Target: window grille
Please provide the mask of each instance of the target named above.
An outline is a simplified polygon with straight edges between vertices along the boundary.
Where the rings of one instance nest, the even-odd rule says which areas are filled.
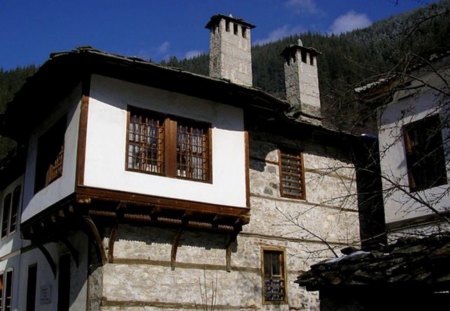
[[[178,124],[177,131],[177,176],[192,179],[206,181],[208,178],[208,165],[209,161],[208,156],[208,129],[203,128],[192,125],[184,125]]]
[[[263,250],[263,280],[264,284],[263,289],[264,293],[263,297],[265,302],[271,303],[278,302],[286,302],[286,284],[284,264],[284,252],[276,250]]]
[[[127,169],[154,174],[158,174],[170,177],[175,177],[189,179],[199,181],[210,181],[210,148],[209,143],[210,129],[210,125],[204,123],[160,114],[136,108],[130,108],[128,131],[127,158]]]
[[[134,170],[159,174],[164,173],[164,123],[161,119],[148,116],[141,114],[133,113],[130,117],[129,131],[128,136],[128,168]]]

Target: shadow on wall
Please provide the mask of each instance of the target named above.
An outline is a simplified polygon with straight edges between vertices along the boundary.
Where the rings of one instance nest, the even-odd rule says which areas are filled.
[[[119,225],[117,238],[115,244],[115,257],[121,257],[128,256],[137,258],[142,256],[148,258],[150,253],[150,259],[170,261],[171,249],[174,239],[177,234],[178,230],[173,229],[145,226],[129,225]],[[219,250],[225,262],[225,250],[230,238],[229,235],[188,230],[182,231],[178,246],[178,251],[184,247],[188,247],[199,250],[194,252],[200,252],[202,256],[209,254],[201,251],[203,250]],[[236,243],[232,244],[232,252],[236,252]]]

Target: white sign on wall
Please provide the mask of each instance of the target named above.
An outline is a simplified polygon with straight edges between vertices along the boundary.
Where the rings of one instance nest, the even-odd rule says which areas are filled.
[[[51,284],[47,284],[40,286],[40,304],[50,304],[51,302],[52,291],[52,287]]]

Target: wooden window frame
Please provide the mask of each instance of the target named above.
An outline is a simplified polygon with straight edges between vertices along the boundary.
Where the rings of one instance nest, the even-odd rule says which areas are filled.
[[[442,126],[439,114],[435,114],[402,126],[405,155],[410,192],[417,192],[448,183],[447,171],[444,151],[443,147],[442,130]],[[430,128],[433,134],[428,136]]]
[[[126,159],[125,167],[127,171],[131,171],[156,175],[199,182],[212,183],[212,138],[211,124],[209,123],[156,112],[149,110],[128,106],[127,136],[126,139]],[[130,134],[132,113],[139,113],[147,117],[157,119],[161,122],[161,131],[160,135],[162,135],[161,145],[157,147],[160,153],[157,160],[162,163],[160,171],[155,172],[132,168],[130,168],[130,157],[133,157],[130,153]],[[192,128],[196,127],[196,130],[203,130],[202,141],[201,145],[195,145],[194,142],[198,136],[188,134],[182,137],[192,142],[188,145],[189,152],[182,152],[179,142],[181,130],[183,126]],[[201,167],[197,166],[195,167],[184,164],[181,164],[183,159],[190,159],[192,164],[194,158],[201,163]],[[202,148],[201,157],[196,153],[191,150]],[[186,167],[185,173],[180,167]],[[192,173],[193,169],[198,173]],[[194,177],[201,175],[201,178]]]
[[[146,110],[132,107],[129,107],[128,112],[126,147],[126,168],[130,171],[159,175],[164,175],[165,169],[164,163],[165,161],[165,134],[167,126],[164,115],[157,113],[153,113]],[[144,130],[140,130],[131,120],[133,117],[132,112],[140,118],[139,126],[146,125]],[[131,160],[137,158],[129,152],[133,147],[138,149],[139,157],[137,157],[139,163],[135,163]],[[151,144],[142,140],[147,140],[152,139]],[[139,167],[130,167],[130,165],[141,166]],[[147,158],[146,154],[150,154],[151,156]]]
[[[279,173],[280,187],[280,194],[282,197],[305,200],[306,198],[305,179],[303,153],[298,150],[294,150],[286,148],[280,148],[278,154]],[[299,185],[298,189],[299,193],[297,196],[288,192],[284,184],[284,180],[286,172],[284,171],[283,162],[283,157],[290,157],[292,158],[297,157],[297,160],[300,162],[297,168],[299,172],[299,181],[297,182]]]
[[[263,304],[271,305],[275,304],[279,305],[280,304],[288,304],[288,287],[286,257],[286,252],[285,248],[270,246],[263,246],[261,249],[261,267],[262,289],[262,300]],[[278,253],[278,255],[282,257],[280,260],[280,265],[279,269],[283,271],[274,278],[273,276],[269,279],[278,279],[283,282],[284,286],[284,295],[283,299],[277,300],[266,300],[266,280],[267,280],[265,268],[265,254],[270,252],[271,253]]]

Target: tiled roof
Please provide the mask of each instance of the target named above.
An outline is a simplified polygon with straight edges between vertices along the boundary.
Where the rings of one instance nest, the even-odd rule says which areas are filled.
[[[389,285],[406,286],[423,286],[439,288],[450,288],[450,234],[437,236],[432,236],[424,238],[404,238],[399,240],[394,244],[382,247],[376,250],[368,251],[353,250],[340,257],[321,262],[312,266],[310,270],[300,275],[296,281],[300,286],[304,286],[309,290],[317,290],[342,287],[361,286],[385,286]]]

